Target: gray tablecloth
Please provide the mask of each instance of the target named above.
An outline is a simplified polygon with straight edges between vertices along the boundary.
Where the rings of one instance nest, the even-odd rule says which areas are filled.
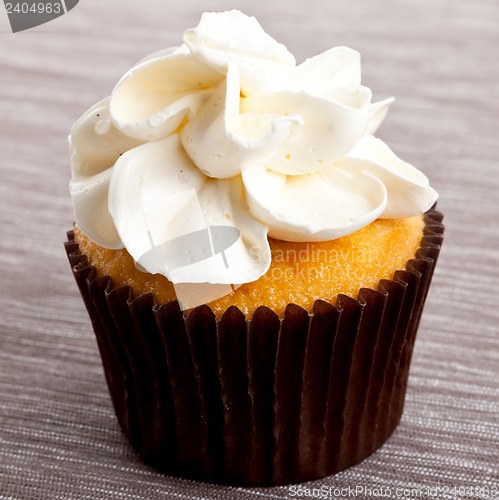
[[[179,2],[116,0],[82,0],[75,8],[52,23],[12,35],[4,8],[0,5],[0,497],[7,499],[106,498],[127,499],[181,498],[200,499],[298,498],[308,492],[328,498],[376,498],[384,494],[393,498],[492,498],[499,488],[499,283],[499,140],[499,3],[495,0],[356,0],[237,2],[187,0]],[[416,344],[403,421],[387,444],[364,462],[340,474],[296,488],[238,489],[197,483],[165,476],[140,463],[119,429],[109,399],[93,333],[69,269],[61,243],[74,218],[68,193],[69,159],[66,137],[73,121],[92,104],[109,94],[118,78],[138,59],[160,48],[178,44],[183,30],[196,25],[202,10],[222,10],[234,7],[255,15],[269,33],[289,47],[299,62],[334,45],[348,45],[362,52],[364,83],[373,89],[376,100],[394,95],[398,98],[379,134],[400,156],[425,171],[440,194],[439,209],[446,214],[446,238]]]

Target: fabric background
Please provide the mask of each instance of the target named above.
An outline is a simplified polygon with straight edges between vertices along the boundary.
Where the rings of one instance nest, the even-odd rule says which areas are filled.
[[[179,43],[184,29],[195,26],[203,10],[223,10],[234,7],[257,16],[267,32],[294,52],[298,62],[338,44],[357,48],[363,56],[363,82],[372,89],[376,100],[393,95],[398,98],[379,133],[400,156],[425,171],[440,194],[439,209],[445,213],[446,237],[416,343],[404,415],[400,426],[384,447],[359,465],[337,475],[304,486],[347,498],[480,498],[499,497],[499,313],[499,201],[499,141],[499,3],[495,0],[373,0],[267,1],[182,1],[82,0],[71,12],[48,24],[12,35],[4,7],[0,9],[0,499],[153,499],[160,498],[203,499],[291,498],[305,492],[286,487],[245,489],[228,488],[167,477],[141,464],[121,433],[113,413],[91,327],[68,266],[62,243],[73,220],[68,188],[69,158],[66,137],[72,123],[92,104],[109,94],[117,80],[132,64],[150,52]]]

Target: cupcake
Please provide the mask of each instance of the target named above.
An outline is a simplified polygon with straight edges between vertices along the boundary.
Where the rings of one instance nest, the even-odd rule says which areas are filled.
[[[67,254],[96,336],[112,401],[121,427],[143,459],[170,474],[233,485],[280,485],[324,477],[356,464],[378,449],[395,429],[402,413],[412,348],[443,235],[442,215],[433,209],[438,196],[422,173],[397,157],[383,141],[373,137],[394,99],[372,103],[370,90],[360,84],[360,55],[352,49],[337,46],[298,65],[284,46],[265,33],[256,20],[237,11],[203,14],[197,28],[185,31],[182,46],[156,52],[139,62],[119,81],[110,96],[89,109],[71,129],[72,175],[70,186],[76,221],[66,243]]]

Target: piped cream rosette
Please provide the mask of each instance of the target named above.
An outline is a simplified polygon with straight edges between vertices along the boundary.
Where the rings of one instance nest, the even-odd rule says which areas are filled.
[[[97,244],[110,249],[124,248],[149,273],[161,273],[175,283],[240,284],[256,280],[268,270],[271,257],[267,236],[292,241],[320,241],[338,238],[358,230],[378,218],[400,218],[425,213],[438,198],[425,175],[396,156],[385,143],[373,136],[386,114],[393,98],[372,104],[370,90],[361,85],[360,55],[347,47],[335,47],[298,65],[288,49],[264,32],[256,20],[237,11],[204,14],[197,28],[185,31],[183,46],[158,52],[141,61],[120,80],[110,97],[95,105],[80,118],[71,130],[72,178],[70,185],[77,225]],[[163,246],[179,237],[225,226],[237,229],[239,238],[222,252],[213,252],[204,260],[180,260]],[[210,240],[212,249],[224,243]]]

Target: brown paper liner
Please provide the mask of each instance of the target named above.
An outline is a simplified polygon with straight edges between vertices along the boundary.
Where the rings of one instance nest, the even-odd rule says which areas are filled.
[[[146,461],[171,474],[213,482],[240,485],[279,485],[321,478],[356,464],[371,454],[385,442],[398,424],[402,413],[410,362],[416,333],[443,236],[442,214],[431,209],[425,216],[424,236],[415,258],[407,263],[406,270],[396,272],[393,280],[380,280],[378,290],[361,289],[357,300],[341,294],[335,305],[316,300],[311,315],[295,304],[289,304],[282,319],[267,307],[259,307],[249,321],[237,307],[230,307],[218,322],[208,305],[196,307],[186,319],[176,301],[158,306],[152,293],[134,297],[129,287],[114,288],[110,277],[99,277],[69,233],[66,249],[73,272],[94,328],[107,382],[119,423],[133,445]]]

